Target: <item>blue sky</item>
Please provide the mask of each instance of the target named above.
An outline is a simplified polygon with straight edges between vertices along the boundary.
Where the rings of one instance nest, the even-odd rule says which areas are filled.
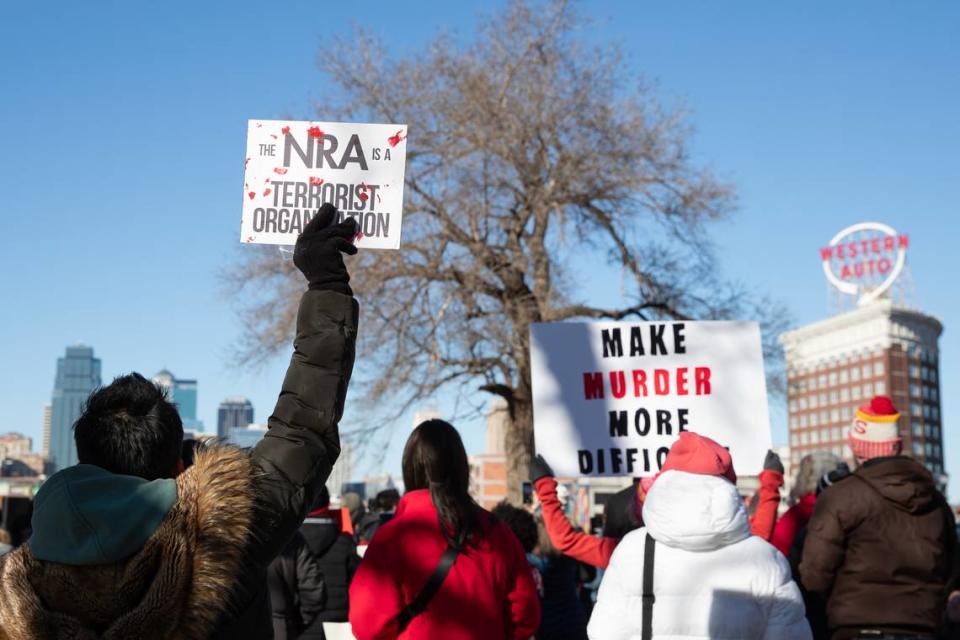
[[[312,117],[329,89],[314,63],[325,47],[356,23],[385,38],[398,56],[422,47],[440,28],[468,37],[480,13],[502,2],[419,2],[414,12],[395,2],[341,3],[17,3],[6,8],[0,31],[0,72],[3,83],[2,219],[6,245],[0,255],[0,357],[0,431],[18,430],[39,438],[42,405],[51,395],[56,360],[68,343],[90,343],[103,360],[104,379],[134,369],[150,375],[163,367],[199,381],[200,418],[213,428],[217,403],[226,395],[245,394],[253,400],[258,421],[266,421],[282,378],[285,355],[257,372],[233,368],[226,355],[244,327],[220,289],[216,272],[236,259],[245,123],[248,118]],[[655,82],[661,98],[690,108],[696,157],[739,186],[740,209],[733,218],[716,226],[713,236],[727,274],[787,302],[796,323],[813,321],[827,314],[827,292],[816,252],[841,227],[863,220],[880,220],[912,235],[910,262],[918,305],[943,320],[941,388],[952,497],[960,500],[960,437],[949,428],[960,407],[960,343],[953,329],[960,316],[952,254],[958,235],[960,120],[960,5],[946,2],[742,3],[579,2],[586,40],[615,42],[625,51],[626,72]],[[482,424],[462,425],[468,448],[482,447]],[[398,431],[385,463],[395,471],[403,437]],[[774,411],[774,439],[785,440],[783,410]]]

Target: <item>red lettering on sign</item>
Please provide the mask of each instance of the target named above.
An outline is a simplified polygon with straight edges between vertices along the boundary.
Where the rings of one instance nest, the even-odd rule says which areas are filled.
[[[695,386],[697,395],[711,395],[711,369],[708,367],[695,367]]]
[[[603,399],[604,395],[603,390],[603,378],[601,373],[598,372],[594,373],[583,373],[584,383],[584,389],[585,399]]]

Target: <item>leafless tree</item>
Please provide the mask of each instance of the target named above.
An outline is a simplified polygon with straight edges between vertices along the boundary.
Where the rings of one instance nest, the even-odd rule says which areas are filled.
[[[474,39],[465,46],[439,36],[428,48],[402,58],[392,57],[368,35],[322,48],[320,63],[328,78],[342,90],[340,117],[360,121],[408,123],[409,127],[402,246],[399,251],[362,251],[351,267],[354,288],[364,301],[360,361],[378,374],[367,389],[372,401],[392,399],[404,408],[455,385],[503,397],[511,417],[506,435],[510,497],[516,501],[533,447],[529,330],[531,323],[586,319],[709,319],[739,317],[778,321],[780,312],[721,278],[707,231],[710,223],[730,213],[735,204],[735,191],[690,158],[690,128],[682,110],[664,108],[643,83],[627,74],[616,49],[587,47],[578,35],[580,17],[563,1],[537,6],[518,0],[479,27]],[[288,277],[292,264],[269,251],[251,253],[233,278],[262,296],[247,305],[246,316],[255,324],[244,346],[246,357],[261,357],[285,346],[292,332],[299,281]],[[594,291],[612,278],[621,291],[616,305],[600,305]],[[775,354],[775,342],[769,338],[767,356]],[[319,115],[331,118],[329,104]]]

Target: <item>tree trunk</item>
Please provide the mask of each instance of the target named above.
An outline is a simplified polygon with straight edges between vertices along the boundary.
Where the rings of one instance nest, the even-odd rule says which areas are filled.
[[[507,474],[507,500],[517,506],[522,504],[522,489],[523,483],[529,480],[529,463],[533,454],[534,447],[533,432],[533,414],[531,402],[528,395],[526,398],[514,398],[510,405],[510,410],[505,437],[505,443]]]

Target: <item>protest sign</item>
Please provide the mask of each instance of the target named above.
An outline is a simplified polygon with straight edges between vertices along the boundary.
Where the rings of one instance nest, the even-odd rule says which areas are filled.
[[[357,220],[359,232],[355,243],[360,247],[382,249],[398,249],[400,242],[407,126],[398,124],[368,124],[301,121],[251,120],[248,125],[241,227],[241,241],[245,243],[292,245],[308,222],[323,203],[331,203],[340,211],[341,217],[350,216]]]
[[[652,476],[659,470],[670,447],[682,430],[693,431],[711,438],[730,449],[737,472],[745,476],[759,473],[771,441],[759,326],[753,322],[663,322],[540,323],[531,326],[532,382],[536,449],[560,476]]]

